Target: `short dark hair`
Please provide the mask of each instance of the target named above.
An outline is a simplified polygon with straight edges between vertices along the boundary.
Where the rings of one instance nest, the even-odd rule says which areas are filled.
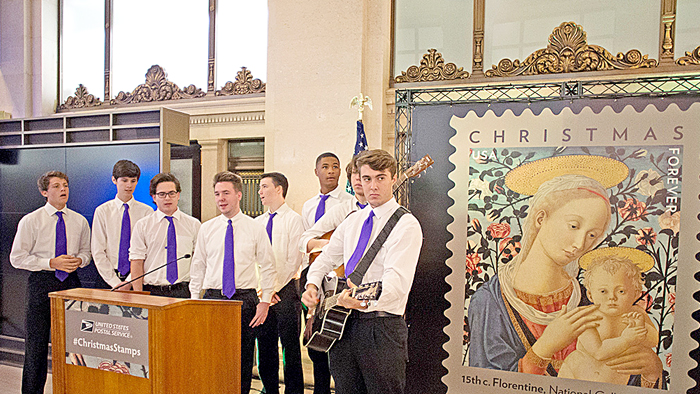
[[[369,165],[370,168],[375,171],[382,171],[388,169],[392,177],[396,175],[397,169],[397,162],[393,156],[385,150],[380,149],[368,150],[357,158],[357,167],[358,169],[365,165]]]
[[[137,178],[138,181],[141,173],[139,166],[129,160],[123,159],[118,161],[117,161],[113,167],[113,171],[112,174],[115,179],[119,179],[121,177]]]
[[[177,192],[181,192],[181,186],[179,180],[171,173],[159,173],[154,176],[150,181],[150,194],[151,196],[155,195],[158,184],[165,182],[174,182],[175,186]]]
[[[334,158],[340,163],[338,156],[331,152],[324,152],[317,157],[315,166],[316,164],[316,167],[323,158],[327,158],[329,157]]]
[[[64,179],[67,183],[69,182],[68,177],[65,173],[58,171],[49,171],[40,176],[37,181],[37,185],[40,191],[47,191],[49,185],[50,179],[54,177]]]
[[[283,198],[286,198],[288,187],[288,181],[285,175],[281,173],[277,172],[266,173],[262,174],[260,178],[261,180],[265,178],[270,178],[275,186],[282,186],[282,192]]]
[[[215,187],[217,183],[224,182],[231,182],[234,188],[238,192],[242,192],[242,180],[241,176],[230,171],[223,171],[216,174],[213,179],[213,187]]]

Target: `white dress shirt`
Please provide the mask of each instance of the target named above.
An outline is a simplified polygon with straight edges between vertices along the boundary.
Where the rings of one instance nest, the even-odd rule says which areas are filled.
[[[320,237],[325,234],[336,229],[340,223],[342,223],[349,214],[360,209],[359,202],[355,197],[351,200],[346,200],[334,206],[329,211],[328,209],[322,218],[321,218],[302,234],[299,245],[299,252],[306,253],[307,249],[307,245],[310,240]]]
[[[119,251],[122,221],[125,203],[115,196],[115,199],[105,202],[96,208],[93,219],[91,246],[92,256],[96,267],[99,273],[106,283],[113,287],[119,285],[121,281],[114,271],[118,268]],[[143,218],[154,212],[153,208],[132,198],[126,203],[129,207],[130,224],[132,232],[137,222]]]
[[[250,217],[240,212],[232,218],[234,237],[234,253],[235,283],[237,289],[258,289],[258,279],[255,266],[259,268],[262,297],[261,301],[270,302],[274,292],[276,280],[275,261],[273,252],[265,228]],[[195,299],[200,298],[201,289],[222,289],[222,282],[225,238],[228,220],[224,215],[220,215],[203,223],[198,239],[198,243],[192,261],[190,287],[191,297]]]
[[[19,223],[10,254],[10,263],[16,268],[32,271],[50,270],[55,271],[49,264],[50,259],[55,258],[56,228],[56,224],[58,220],[57,209],[48,203],[46,205],[24,216]],[[88,222],[82,215],[64,206],[62,210],[66,230],[67,254],[82,259],[81,267],[87,266],[90,261],[90,230]]]
[[[167,233],[169,222],[162,211],[157,210],[137,222],[133,229],[131,238],[129,260],[144,260],[144,273],[167,263]],[[197,237],[201,224],[199,220],[182,212],[178,209],[173,214],[177,243],[177,258],[193,253]],[[167,266],[144,277],[144,284],[162,286],[171,284],[167,279]],[[190,264],[191,258],[179,260],[176,264],[178,265],[178,278],[177,283],[190,281]]]
[[[382,292],[378,302],[372,303],[364,312],[383,311],[403,316],[415,273],[422,242],[422,231],[419,223],[413,215],[406,214],[401,217],[364,275],[362,283],[382,281]],[[399,205],[392,197],[387,203],[375,208],[368,207],[353,214],[340,224],[332,236],[329,244],[324,247],[323,251],[311,266],[307,277],[309,283],[319,287],[324,276],[336,267],[347,262],[356,248],[363,224],[371,212],[375,214],[372,231],[365,253]]]
[[[311,228],[315,222],[315,218],[316,210],[320,201],[320,195],[316,195],[304,203],[301,214],[305,230]],[[328,193],[329,197],[325,202],[325,212],[329,212],[332,207],[344,201],[355,200],[355,198],[344,190],[344,187],[338,186],[332,191]]]
[[[276,214],[273,218],[272,237],[272,247],[276,263],[277,281],[274,291],[277,292],[292,280],[301,266],[303,254],[296,248],[303,231],[302,217],[285,203],[277,209]],[[254,219],[266,229],[270,215],[270,210]]]

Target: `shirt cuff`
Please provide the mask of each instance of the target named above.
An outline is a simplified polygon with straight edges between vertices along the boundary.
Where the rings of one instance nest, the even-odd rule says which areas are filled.
[[[50,260],[52,259],[48,258],[50,259],[39,260],[41,261],[40,266],[41,264],[41,269],[46,270],[54,270],[50,265]]]

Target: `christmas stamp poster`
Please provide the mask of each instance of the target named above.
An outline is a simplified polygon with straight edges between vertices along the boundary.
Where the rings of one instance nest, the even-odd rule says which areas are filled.
[[[681,377],[688,370],[687,351],[674,353],[678,340],[689,345],[690,312],[679,318],[676,312],[676,299],[690,298],[692,283],[683,291],[679,279],[682,269],[683,232],[691,220],[683,216],[681,195],[687,195],[683,179],[689,147],[683,136],[689,132],[681,116],[661,139],[662,128],[644,125],[635,139],[632,126],[626,128],[627,141],[607,141],[586,130],[563,127],[562,139],[579,137],[579,143],[541,146],[517,138],[534,129],[533,122],[548,126],[578,118],[579,123],[619,125],[625,114],[606,111],[574,114],[566,109],[559,114],[544,113],[537,117],[526,111],[518,117],[508,112],[500,119],[491,119],[491,125],[500,123],[495,140],[475,145],[474,130],[482,134],[484,120],[472,114],[453,119],[456,169],[450,176],[456,183],[452,196],[465,218],[448,227],[456,237],[448,246],[456,252],[449,264],[462,275],[448,278],[455,289],[448,296],[454,307],[448,311],[451,320],[450,331],[448,388],[478,386],[486,392],[605,393],[637,392],[640,388],[677,391],[690,384]],[[644,123],[644,112],[650,117],[659,110],[650,105],[642,114],[626,114],[633,124]],[[517,124],[510,136],[505,125]]]

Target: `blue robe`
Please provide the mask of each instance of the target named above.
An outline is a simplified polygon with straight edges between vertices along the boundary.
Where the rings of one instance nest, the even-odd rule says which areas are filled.
[[[526,355],[526,350],[511,321],[502,296],[500,283],[498,276],[494,276],[477,289],[471,298],[468,310],[468,318],[470,331],[469,366],[518,372],[518,361]]]

